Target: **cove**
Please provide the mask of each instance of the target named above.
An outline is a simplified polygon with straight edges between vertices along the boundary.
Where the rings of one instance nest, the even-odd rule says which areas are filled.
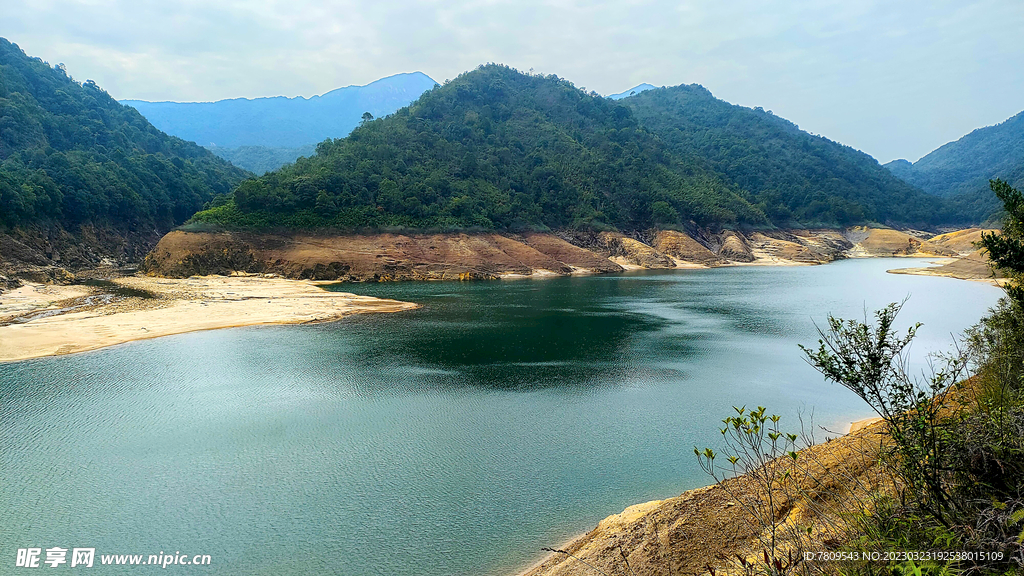
[[[915,366],[922,369],[927,352],[947,349],[953,335],[978,321],[1003,293],[984,283],[884,273],[908,261],[867,258],[811,267],[745,267],[498,282],[337,285],[333,289],[421,303],[419,311],[356,317],[323,325],[240,328],[165,337],[64,357],[44,358],[0,366],[0,573],[12,572],[17,547],[95,547],[99,554],[210,553],[212,567],[173,567],[180,574],[513,574],[541,556],[541,546],[556,546],[630,504],[674,495],[709,482],[696,465],[691,448],[715,444],[719,421],[736,405],[765,405],[795,428],[797,413],[834,432],[871,412],[851,393],[825,381],[802,360],[797,344],[813,344],[827,313],[850,318],[910,296],[899,321],[925,323],[914,346]],[[130,567],[105,567],[103,572],[128,572]]]

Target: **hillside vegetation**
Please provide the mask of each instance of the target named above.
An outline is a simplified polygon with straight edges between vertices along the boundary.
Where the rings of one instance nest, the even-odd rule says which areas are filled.
[[[53,68],[41,60],[29,57],[17,46],[0,37],[0,230],[40,224],[54,225],[69,230],[83,224],[107,225],[121,229],[144,227],[165,230],[184,221],[216,195],[228,193],[247,174],[194,144],[167,136],[148,123],[136,110],[119,104],[93,82],[77,83],[60,67]]]
[[[990,192],[988,184],[989,180],[1000,178],[1017,187],[1024,186],[1024,111],[999,124],[975,130],[956,141],[945,144],[914,163],[903,160],[896,160],[885,165],[893,174],[930,194],[948,198],[962,211],[980,221],[990,217],[1000,209],[998,199]]]
[[[293,162],[302,156],[311,156],[315,150],[315,145],[310,144],[296,148],[261,146],[240,146],[236,148],[228,148],[217,146],[209,148],[214,154],[226,160],[234,165],[258,175],[262,175]]]
[[[320,143],[316,155],[241,185],[232,196],[196,216],[197,221],[236,226],[336,227],[341,229],[386,227],[488,229],[567,228],[635,230],[689,225],[740,227],[836,226],[874,221],[921,226],[949,223],[958,219],[940,199],[933,198],[894,178],[867,155],[800,131],[794,125],[765,113],[726,104],[695,87],[651,90],[617,102],[581,91],[563,79],[522,74],[505,66],[487,65],[425,93],[419,100],[389,117],[365,123],[347,138]]]
[[[700,85],[682,85],[668,88],[648,90],[620,101],[630,107],[639,122],[669,144],[677,154],[697,156],[705,160],[709,166],[751,195],[752,201],[778,226],[853,224],[866,221],[921,226],[957,222],[959,215],[943,202],[925,195],[890,174],[871,156],[823,137],[811,135],[790,122],[761,109],[733,105],[716,98]]]
[[[505,66],[488,65],[425,93],[418,101],[391,116],[363,124],[348,137],[319,144],[316,155],[259,178],[243,182],[227,202],[196,215],[196,221],[249,226],[463,228],[499,229],[576,227],[638,229],[658,224],[675,225],[690,220],[700,223],[768,225],[768,221],[737,187],[726,183],[695,159],[674,155],[658,138],[641,127],[627,108],[594,94],[587,94],[562,79],[521,74]]]

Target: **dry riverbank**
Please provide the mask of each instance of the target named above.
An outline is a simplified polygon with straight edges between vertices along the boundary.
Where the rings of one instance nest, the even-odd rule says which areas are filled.
[[[982,233],[998,233],[998,230],[987,230],[972,228],[935,236],[928,241],[931,244],[953,252],[950,259],[935,262],[936,266],[922,267],[912,267],[889,270],[888,273],[920,275],[989,282],[998,285],[1004,284],[1006,278],[992,269],[986,251],[976,248],[975,244],[980,241]]]
[[[101,286],[27,284],[17,289],[0,294],[0,363],[91,350],[131,341],[194,331],[264,324],[293,324],[332,321],[351,314],[375,312],[393,312],[416,308],[415,304],[322,290],[313,282],[261,277],[198,277],[183,279],[123,277]]]
[[[746,507],[752,506],[762,493],[749,477],[742,476],[714,485],[689,491],[677,497],[635,505],[604,519],[591,531],[560,548],[566,553],[553,553],[518,576],[590,576],[600,573],[611,575],[646,574],[698,575],[708,573],[707,566],[717,567],[719,574],[731,573],[726,569],[738,555],[749,559],[760,555],[761,528],[752,521]],[[888,489],[887,481],[877,462],[885,424],[863,422],[849,434],[808,448],[800,452],[800,465],[791,469],[793,481],[799,485],[788,494],[776,494],[776,506],[783,526],[811,527],[822,551],[838,545],[847,534],[836,518],[862,507],[871,495]],[[789,546],[784,537],[779,543],[784,550]]]
[[[779,230],[755,232],[694,230],[690,232],[666,230],[626,235],[620,233],[565,231],[549,233],[349,234],[223,231],[213,232],[178,230],[164,236],[143,263],[142,270],[150,275],[181,278],[194,275],[244,273],[272,273],[290,278],[349,281],[460,280],[620,272],[624,270],[692,268],[738,265],[814,265],[850,257],[928,256],[955,257],[957,252],[921,238],[927,234],[876,228],[853,228],[846,230]]]

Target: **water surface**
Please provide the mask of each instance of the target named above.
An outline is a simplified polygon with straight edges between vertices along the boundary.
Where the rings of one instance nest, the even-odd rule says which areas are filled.
[[[693,445],[715,445],[716,425],[736,405],[766,405],[794,427],[798,411],[833,431],[871,413],[854,395],[821,379],[801,358],[796,343],[811,344],[827,313],[862,319],[865,311],[911,296],[900,320],[925,322],[914,348],[919,368],[926,352],[947,347],[953,334],[976,322],[1002,293],[987,284],[947,279],[884,274],[908,261],[873,259],[797,268],[750,267],[504,282],[343,285],[339,289],[421,303],[419,311],[357,317],[317,326],[256,327],[187,334],[126,344],[94,352],[0,365],[0,574],[14,572],[15,550],[24,547],[96,547],[98,553],[196,552],[213,556],[213,568],[169,567],[178,573],[408,575],[508,574],[538,558],[542,546],[556,545],[627,506],[707,484],[692,455]]]

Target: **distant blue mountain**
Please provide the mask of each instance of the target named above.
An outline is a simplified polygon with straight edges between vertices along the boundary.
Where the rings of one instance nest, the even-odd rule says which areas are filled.
[[[207,147],[230,148],[253,146],[296,148],[318,143],[328,138],[342,138],[360,123],[363,113],[368,112],[377,117],[388,115],[416,100],[421,94],[435,86],[436,82],[421,72],[396,74],[362,86],[347,86],[311,98],[297,97],[243,98],[198,103],[121,100],[122,104],[133,106],[151,123],[164,132]]]
[[[656,87],[648,83],[644,83],[624,92],[607,96],[610,99],[617,100],[652,89],[656,89]]]

